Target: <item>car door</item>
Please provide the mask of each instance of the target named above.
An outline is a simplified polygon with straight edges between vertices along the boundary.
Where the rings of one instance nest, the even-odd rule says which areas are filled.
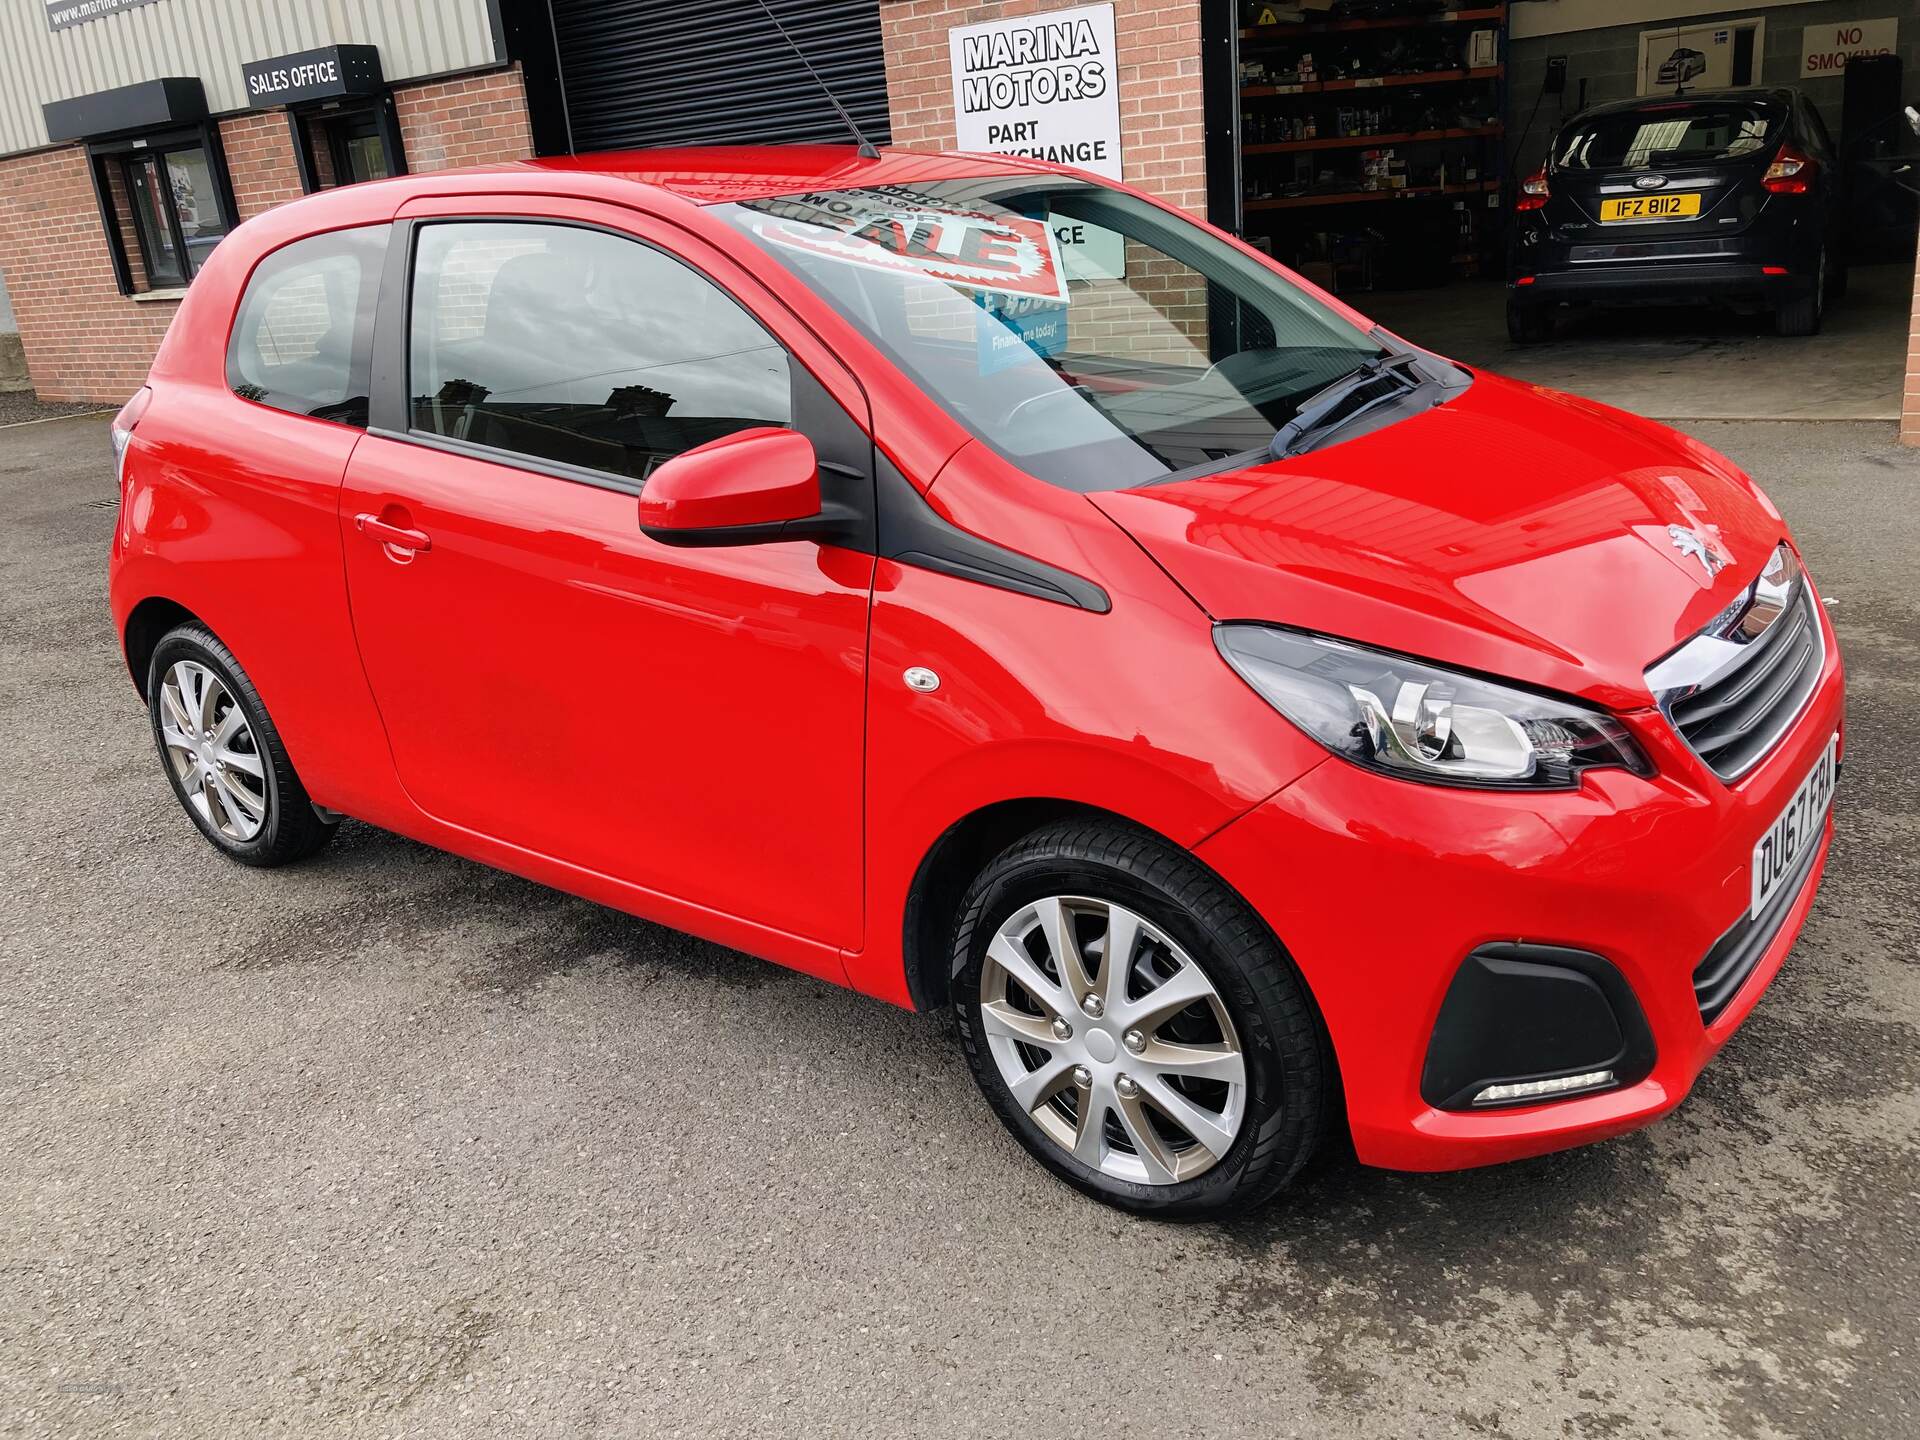
[[[682,549],[640,533],[636,498],[651,467],[691,447],[747,427],[799,427],[822,454],[823,487],[872,484],[867,435],[800,358],[717,280],[754,284],[678,230],[619,208],[570,204],[568,220],[489,198],[480,217],[403,214],[378,325],[374,426],[348,464],[341,509],[354,627],[401,781],[415,803],[436,820],[675,899],[822,943],[860,943],[863,693],[873,556],[812,541]],[[811,342],[807,360],[820,369],[835,364]]]

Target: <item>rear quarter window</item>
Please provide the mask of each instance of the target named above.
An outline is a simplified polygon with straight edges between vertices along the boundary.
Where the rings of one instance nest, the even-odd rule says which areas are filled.
[[[254,271],[237,312],[227,354],[228,383],[235,395],[273,408],[361,427],[368,423],[371,322],[388,229],[383,225],[331,232],[288,244],[266,257]]]

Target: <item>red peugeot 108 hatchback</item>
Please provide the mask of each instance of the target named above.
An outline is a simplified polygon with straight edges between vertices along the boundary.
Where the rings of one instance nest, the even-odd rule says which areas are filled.
[[[123,506],[113,551],[112,608],[168,781],[206,839],[239,862],[270,866],[312,853],[348,815],[909,1006],[953,1006],[978,1085],[1013,1135],[1051,1171],[1112,1204],[1165,1214],[1220,1213],[1272,1196],[1341,1121],[1364,1162],[1420,1170],[1494,1162],[1622,1133],[1671,1110],[1775,975],[1813,903],[1841,746],[1842,673],[1832,631],[1778,511],[1739,469],[1700,443],[1606,407],[1473,371],[1411,346],[1232,239],[1135,192],[1034,162],[810,148],[603,155],[410,177],[327,191],[249,221],[207,260],[116,436]]]

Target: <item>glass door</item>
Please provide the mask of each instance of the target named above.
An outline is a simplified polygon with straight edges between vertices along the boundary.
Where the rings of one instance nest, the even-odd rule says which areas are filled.
[[[122,170],[149,287],[158,289],[185,285],[187,277],[180,246],[176,241],[170,215],[171,207],[163,188],[158,157],[150,153],[129,157]]]
[[[342,176],[342,184],[387,177],[391,173],[376,117],[370,113],[363,112],[341,118],[334,123],[334,141],[336,148],[336,172]]]

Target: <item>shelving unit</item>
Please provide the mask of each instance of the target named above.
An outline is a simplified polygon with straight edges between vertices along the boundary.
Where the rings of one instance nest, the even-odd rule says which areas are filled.
[[[1288,263],[1317,267],[1317,279],[1368,285],[1385,273],[1389,283],[1433,283],[1436,272],[1470,274],[1490,271],[1500,247],[1505,156],[1507,4],[1487,4],[1434,11],[1409,2],[1402,14],[1341,15],[1338,3],[1329,17],[1238,29],[1238,128],[1242,230]],[[1471,39],[1479,31],[1495,32],[1490,55],[1484,37],[1477,55]]]
[[[1243,153],[1249,155],[1288,153],[1309,153],[1322,150],[1353,148],[1372,148],[1439,140],[1482,138],[1502,134],[1502,126],[1492,125],[1469,128],[1453,128],[1412,132],[1379,133],[1325,138],[1311,140],[1248,144],[1243,147]]]
[[[1251,200],[1246,202],[1246,208],[1251,211],[1370,202],[1396,201],[1442,196],[1482,195],[1497,191],[1502,183],[1497,180],[1486,180],[1469,184],[1365,190]]]
[[[1243,40],[1388,29],[1401,29],[1440,23],[1504,21],[1506,17],[1506,4],[1449,10],[1407,16],[1285,23],[1269,26],[1254,26],[1241,28],[1238,35]]]
[[[1242,98],[1305,94],[1315,94],[1409,85],[1425,85],[1456,81],[1501,78],[1504,74],[1504,65],[1472,69],[1450,69],[1400,74],[1305,82],[1272,86],[1241,86]]]

